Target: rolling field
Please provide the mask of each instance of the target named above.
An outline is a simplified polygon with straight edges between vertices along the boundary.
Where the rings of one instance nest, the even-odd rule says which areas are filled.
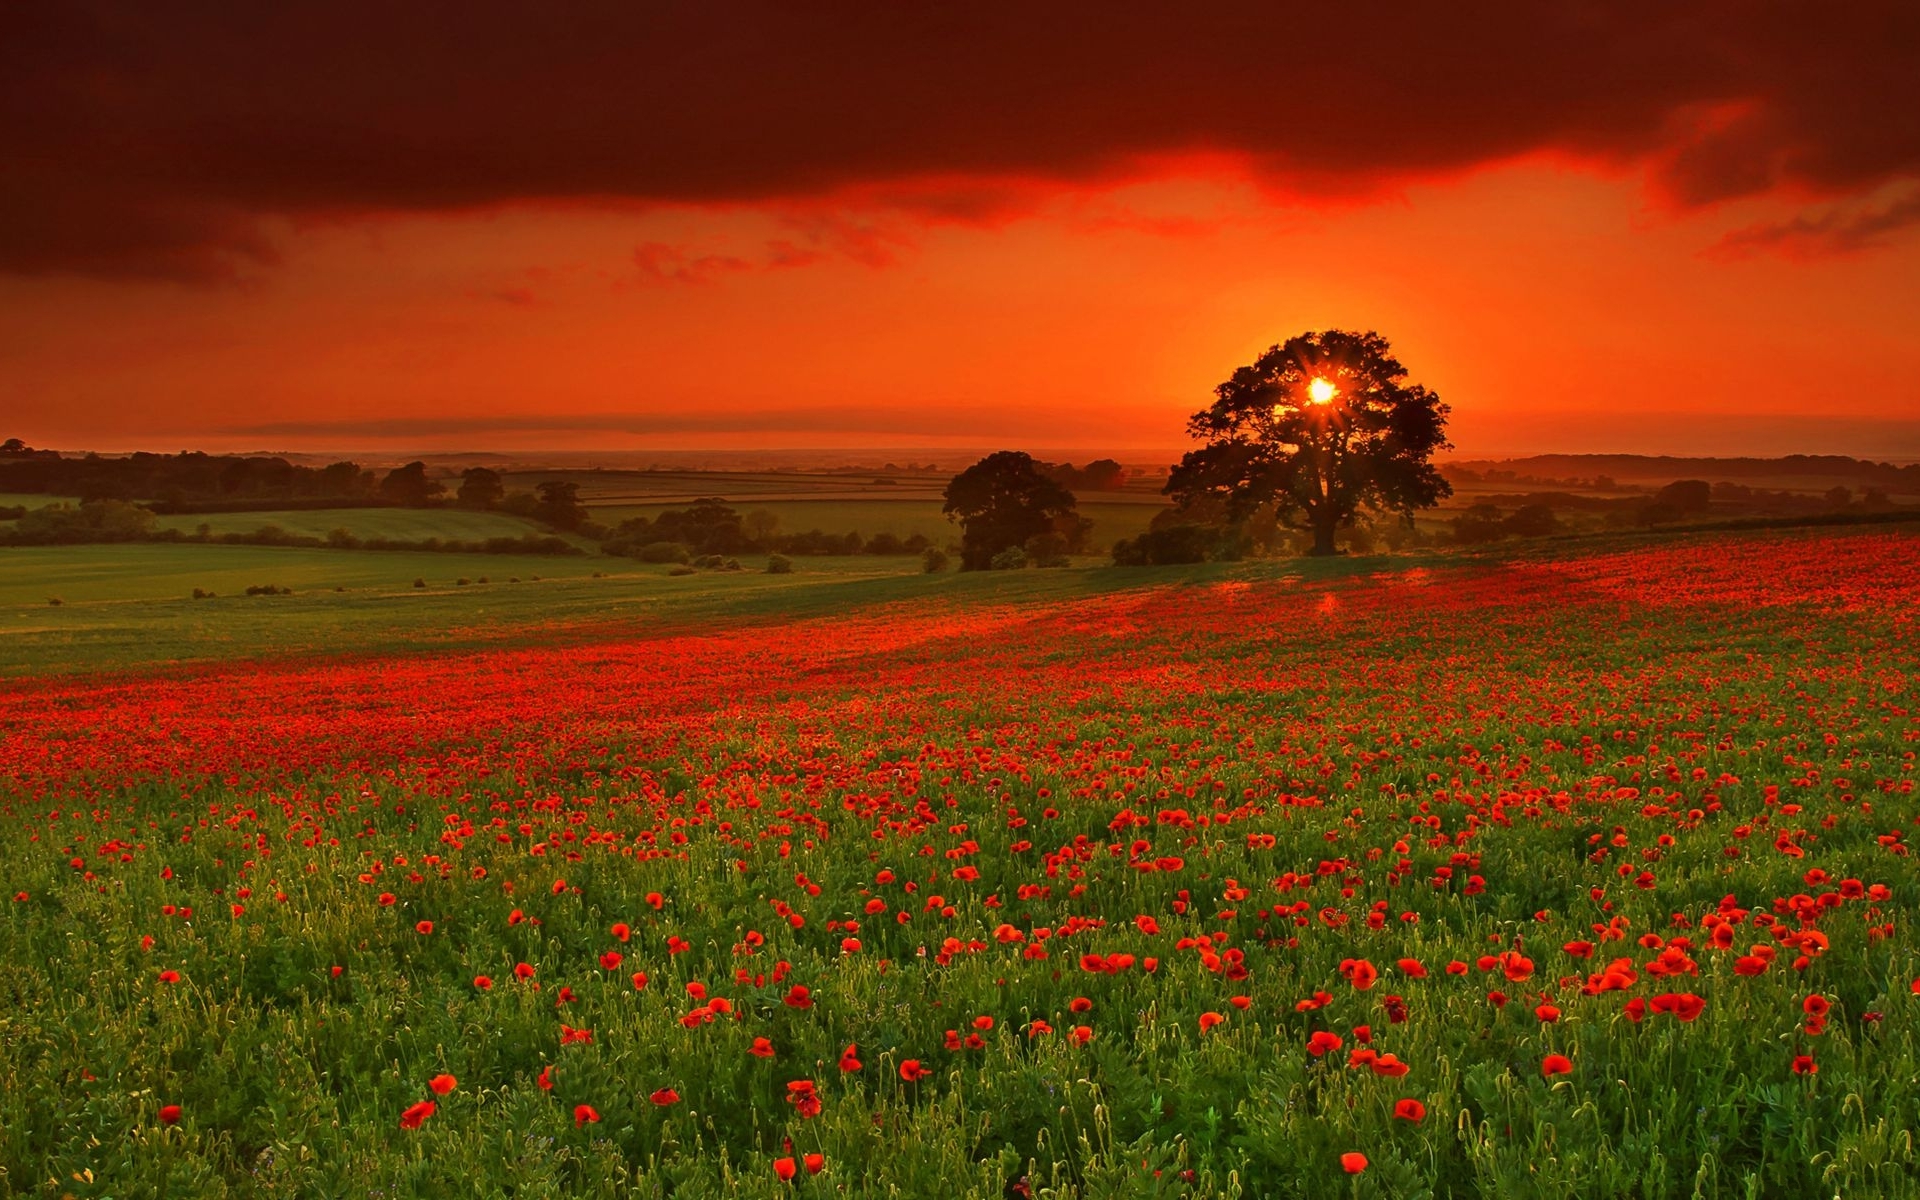
[[[542,524],[501,513],[447,508],[425,509],[387,508],[360,508],[161,515],[156,522],[156,528],[192,534],[204,523],[214,535],[233,533],[250,534],[265,526],[276,526],[294,535],[324,538],[335,529],[345,529],[357,538],[420,541],[432,538],[463,541],[483,541],[489,538],[552,534],[553,530]]]
[[[315,610],[332,656],[309,660],[242,620],[194,671],[142,671],[127,652],[100,657],[112,674],[59,677],[52,662],[0,685],[0,841],[8,871],[0,957],[0,1192],[84,1196],[1210,1196],[1920,1196],[1912,1130],[1920,1120],[1920,909],[1907,848],[1920,729],[1920,537],[1825,531],[1538,546],[1504,556],[936,576],[659,577],[543,579],[539,602],[482,615],[478,584],[415,598],[367,575],[385,624]],[[397,653],[395,631],[443,629],[460,614],[511,641]],[[601,605],[683,582],[713,590],[644,621]],[[413,601],[446,606],[417,626],[394,614]]]
[[[942,514],[942,501],[936,496],[917,499],[867,498],[845,499],[791,499],[760,501],[744,497],[731,503],[742,513],[763,509],[778,517],[780,532],[787,533],[817,529],[835,534],[856,531],[868,537],[886,531],[905,539],[917,533],[942,546],[959,538],[959,527]],[[1116,540],[1133,537],[1145,531],[1154,515],[1167,506],[1161,497],[1118,500],[1081,500],[1077,507],[1079,514],[1094,521],[1091,543],[1104,551]],[[593,506],[594,519],[609,525],[636,516],[656,517],[674,504],[606,503]]]

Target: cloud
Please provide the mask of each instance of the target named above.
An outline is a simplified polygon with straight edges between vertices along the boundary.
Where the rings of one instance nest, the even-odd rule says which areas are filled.
[[[1913,190],[1878,208],[1833,209],[1814,215],[1803,214],[1788,221],[1753,225],[1727,234],[1707,252],[1713,257],[1727,259],[1747,258],[1762,252],[1776,252],[1791,257],[1807,258],[1851,254],[1882,245],[1888,240],[1888,235],[1920,223],[1920,190]]]
[[[895,4],[846,0],[586,0],[559,6],[475,0],[457,6],[309,0],[156,5],[139,0],[21,0],[0,10],[0,272],[222,281],[272,268],[276,220],[462,211],[520,203],[765,204],[848,197],[929,220],[1002,220],[1060,188],[1139,178],[1191,154],[1244,164],[1269,186],[1310,198],[1364,195],[1404,181],[1540,152],[1647,169],[1659,195],[1684,207],[1779,190],[1846,198],[1920,175],[1920,9],[1907,0],[1757,6],[1737,0],[1541,4],[1536,0],[1397,6],[1276,4],[1269,0],[1116,4],[1071,0],[1033,6]],[[663,262],[665,277],[724,275],[726,264]]]
[[[655,241],[637,246],[632,256],[642,278],[649,281],[688,284],[705,284],[725,275],[754,270],[755,264],[738,256],[718,254],[695,254],[685,248]]]

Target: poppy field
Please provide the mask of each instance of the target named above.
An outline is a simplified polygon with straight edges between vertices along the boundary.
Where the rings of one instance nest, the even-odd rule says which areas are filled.
[[[1327,579],[1139,573],[1101,593],[1018,603],[956,603],[931,594],[824,615],[426,655],[384,654],[13,680],[0,686],[0,1194],[63,1196],[1390,1196],[1775,1197],[1920,1195],[1920,947],[1914,936],[1915,753],[1920,751],[1920,536],[1836,531],[1613,542],[1503,560],[1406,560]]]

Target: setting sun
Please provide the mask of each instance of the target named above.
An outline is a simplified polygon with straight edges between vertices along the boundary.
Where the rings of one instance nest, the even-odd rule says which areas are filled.
[[[1315,404],[1328,404],[1338,392],[1336,386],[1324,378],[1316,377],[1309,383],[1308,390],[1310,401]]]

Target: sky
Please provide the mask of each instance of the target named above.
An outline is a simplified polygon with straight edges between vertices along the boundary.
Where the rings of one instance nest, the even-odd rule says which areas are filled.
[[[0,434],[58,448],[333,451],[981,446],[1182,449],[1187,419],[1237,367],[1306,329],[1379,330],[1411,373],[1451,405],[1454,452],[1833,453],[1920,459],[1920,8],[1910,3],[1486,3],[1461,5],[728,3],[137,3],[24,0],[0,10]]]

